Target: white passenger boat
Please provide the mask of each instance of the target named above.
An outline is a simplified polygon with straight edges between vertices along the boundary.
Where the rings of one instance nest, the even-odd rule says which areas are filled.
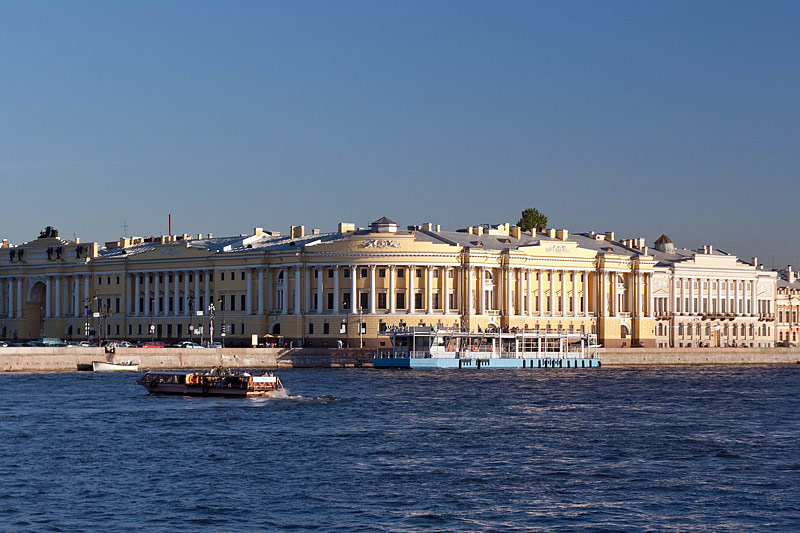
[[[600,361],[597,357],[597,344],[594,335],[526,329],[494,329],[485,331],[471,332],[458,328],[416,326],[418,327],[391,328],[379,333],[379,344],[389,345],[379,348],[373,361],[375,368],[435,368],[470,369],[493,368],[498,369],[575,368],[595,368],[600,366]],[[380,342],[381,336],[386,337],[389,342]]]
[[[115,363],[100,361],[92,361],[92,370],[96,372],[125,371],[139,371],[139,364],[131,362]]]

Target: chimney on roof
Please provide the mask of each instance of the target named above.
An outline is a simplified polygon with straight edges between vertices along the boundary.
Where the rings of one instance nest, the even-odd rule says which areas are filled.
[[[560,230],[556,230],[556,238],[560,240],[564,241],[568,239],[568,230],[564,229],[558,229]]]
[[[609,242],[613,242],[615,239],[615,235],[613,231],[609,231],[605,232],[605,240]]]
[[[751,261],[754,267],[759,267],[758,258],[754,256]]]
[[[429,222],[423,224],[423,229],[427,231],[433,231],[433,224]]]
[[[316,228],[315,228],[313,229],[312,230],[312,235],[319,235],[320,233],[320,229]]]
[[[675,252],[674,242],[665,234],[662,234],[655,242],[655,249],[661,252],[670,254],[674,254]]]
[[[290,237],[293,238],[299,238],[304,236],[305,235],[304,230],[304,226],[300,225],[298,226],[291,226],[290,229]]]
[[[435,224],[435,230],[437,233],[441,232],[441,225],[437,224],[436,226]]]
[[[355,230],[355,225],[354,223],[350,223],[340,222],[338,225],[338,232],[341,233],[354,232]]]
[[[549,238],[554,239],[556,236],[556,231],[554,228],[550,228],[547,232]]]
[[[522,228],[518,226],[514,226],[512,227],[511,227],[509,232],[511,236],[517,239],[521,239],[522,233]]]
[[[210,239],[214,238],[214,237],[213,233],[208,233],[208,238]]]
[[[479,235],[477,236],[483,235],[484,230],[483,226],[479,225],[480,226],[475,227],[475,235]]]

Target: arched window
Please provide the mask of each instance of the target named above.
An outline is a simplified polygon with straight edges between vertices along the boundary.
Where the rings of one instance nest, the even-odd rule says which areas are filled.
[[[692,324],[688,324],[687,327],[687,334],[688,336],[692,336],[693,334],[693,328]]]
[[[684,333],[684,326],[681,322],[678,327],[678,333],[679,335],[683,335]]]
[[[735,323],[732,327],[732,333],[734,337],[737,336],[738,336],[738,325],[736,324]]]

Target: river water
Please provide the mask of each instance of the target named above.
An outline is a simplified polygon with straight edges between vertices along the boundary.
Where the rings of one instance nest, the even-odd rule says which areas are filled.
[[[724,367],[522,371],[285,370],[277,372],[291,393],[284,399],[205,399],[148,395],[131,374],[0,374],[0,531],[335,531],[727,530],[760,529],[800,531],[800,366],[779,367]]]

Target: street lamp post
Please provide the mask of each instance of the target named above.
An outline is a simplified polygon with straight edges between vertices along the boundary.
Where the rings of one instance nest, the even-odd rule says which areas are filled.
[[[209,312],[210,316],[209,341],[209,345],[213,345],[213,338],[214,326],[213,322],[214,318],[215,307],[213,303],[210,303],[208,307]]]
[[[192,334],[191,330],[192,328],[191,323],[193,314],[194,302],[194,293],[191,289],[188,294],[188,298],[187,305],[189,309],[189,317],[190,315],[189,324],[187,330],[188,341],[192,342]]]
[[[363,331],[363,327],[362,314],[363,310],[361,306],[358,307],[359,319],[359,348],[363,350],[363,336],[362,338]]]

